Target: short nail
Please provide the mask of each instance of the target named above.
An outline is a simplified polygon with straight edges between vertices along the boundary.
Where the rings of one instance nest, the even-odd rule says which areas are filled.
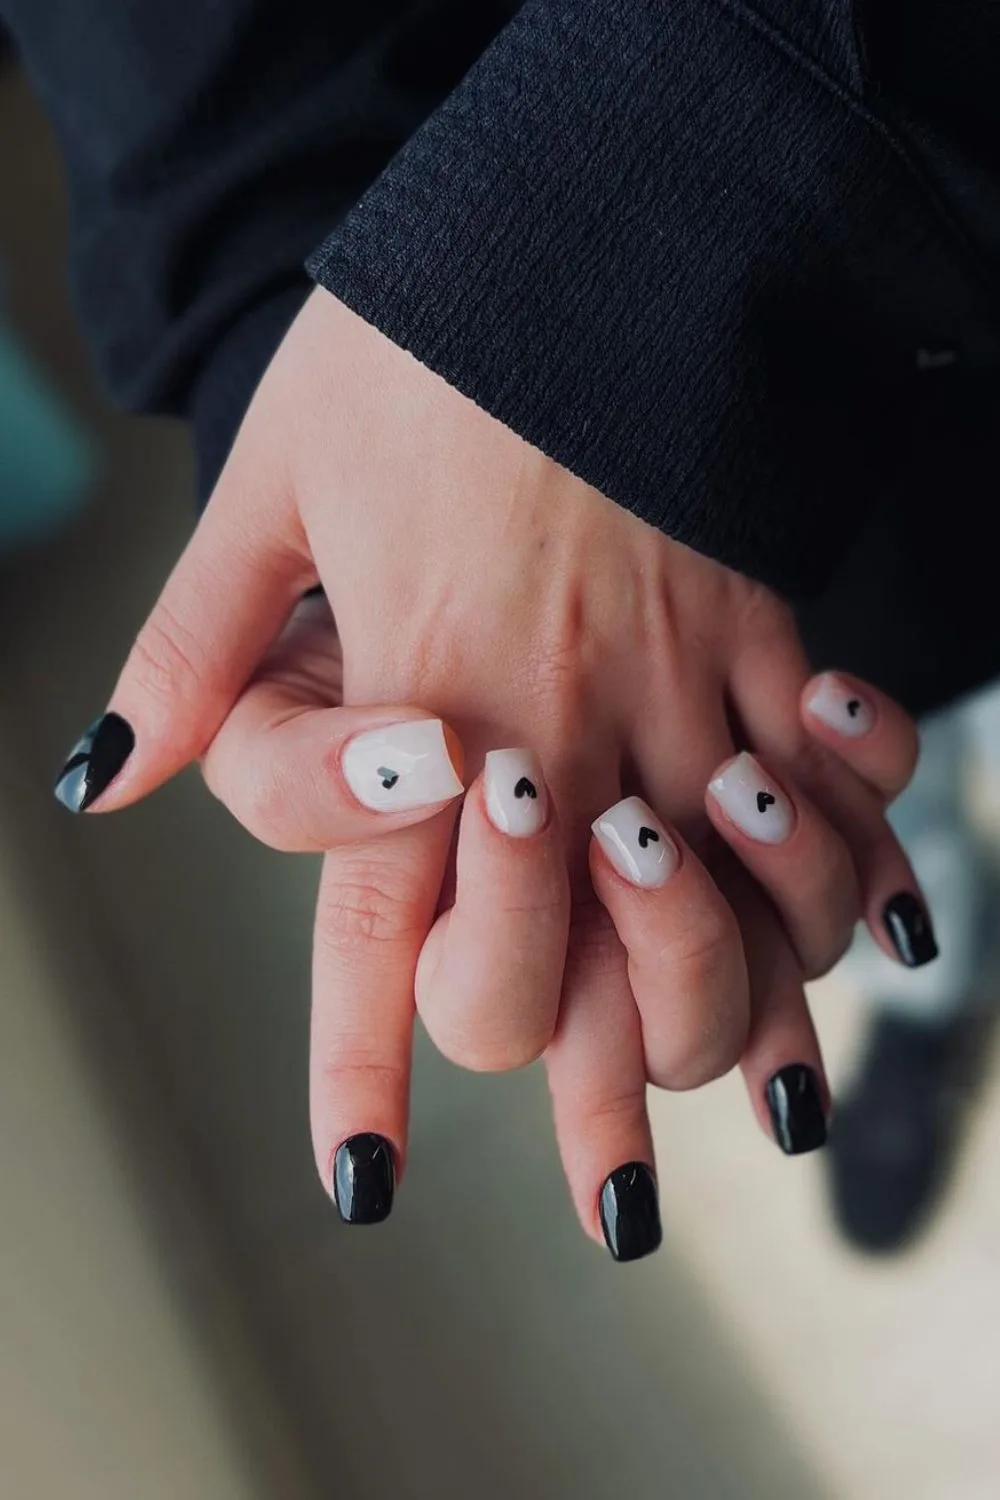
[[[729,819],[753,840],[768,844],[779,844],[789,837],[793,824],[792,805],[779,787],[768,777],[753,756],[744,752],[728,764],[720,775],[710,783],[709,790]]]
[[[622,1262],[639,1259],[655,1251],[661,1245],[662,1235],[656,1180],[650,1168],[642,1162],[631,1162],[614,1170],[605,1181],[600,1198],[600,1219],[606,1242],[615,1260]]]
[[[624,878],[641,888],[657,888],[663,886],[675,871],[679,862],[679,851],[663,826],[646,803],[638,797],[630,797],[618,802],[593,822],[592,830],[601,847],[613,865]]]
[[[461,794],[464,789],[459,772],[460,752],[457,743],[441,720],[404,721],[359,734],[348,742],[342,754],[343,774],[354,796],[366,807],[379,812],[397,812],[446,802]]]
[[[835,731],[846,737],[857,738],[869,732],[875,725],[875,711],[871,704],[835,674],[827,672],[819,678],[815,688],[807,703],[809,712]]]
[[[884,925],[902,963],[908,967],[915,968],[931,962],[938,956],[939,951],[930,917],[924,904],[910,892],[899,892],[888,901],[883,910]]]
[[[395,1183],[394,1149],[387,1139],[375,1133],[363,1133],[349,1138],[337,1150],[334,1161],[333,1176],[334,1199],[342,1219],[348,1224],[374,1224],[386,1220],[392,1208]]]
[[[491,751],[486,755],[484,767],[484,784],[486,809],[491,822],[502,832],[512,837],[523,838],[535,835],[545,827],[548,816],[548,797],[540,763],[534,753],[525,749],[503,749]]]
[[[827,1138],[827,1124],[820,1087],[815,1070],[803,1064],[789,1064],[773,1075],[766,1085],[766,1097],[775,1138],[786,1155],[802,1154],[823,1147]]]
[[[133,750],[135,742],[134,732],[126,720],[117,714],[109,712],[92,724],[74,747],[56,778],[53,795],[73,813],[85,812],[107,788],[121,770]]]

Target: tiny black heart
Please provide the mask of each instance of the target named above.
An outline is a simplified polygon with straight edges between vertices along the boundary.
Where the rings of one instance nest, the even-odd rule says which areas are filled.
[[[395,786],[399,779],[399,773],[390,768],[383,766],[377,768],[377,775],[382,779],[382,785],[384,789],[390,790]]]
[[[861,708],[861,702],[857,699],[850,699],[846,705],[848,714],[852,719],[856,717]]]
[[[534,784],[526,777],[521,777],[514,787],[514,796],[519,799],[527,796],[532,799],[537,798],[537,790]]]
[[[765,791],[759,791],[756,796],[756,803],[758,812],[762,814],[766,812],[767,808],[775,803],[776,799],[772,793]]]
[[[639,831],[638,838],[639,846],[644,850],[650,842],[659,842],[659,834],[654,830],[646,826],[642,826]]]

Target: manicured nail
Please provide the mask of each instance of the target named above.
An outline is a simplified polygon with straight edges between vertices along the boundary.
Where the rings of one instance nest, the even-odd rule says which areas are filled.
[[[899,892],[888,901],[883,910],[883,918],[886,929],[901,961],[907,967],[916,968],[935,960],[939,952],[930,917],[924,904],[910,892]]]
[[[525,838],[537,834],[545,827],[548,816],[548,796],[540,763],[532,751],[524,749],[503,749],[487,752],[484,768],[485,804],[490,821],[502,832],[515,838]]]
[[[631,1162],[614,1170],[605,1181],[600,1196],[600,1220],[607,1245],[615,1261],[624,1262],[639,1259],[655,1251],[661,1245],[662,1235],[656,1180],[650,1168],[642,1162]]]
[[[437,719],[406,721],[359,734],[346,744],[342,757],[343,774],[353,794],[366,807],[379,812],[397,812],[446,802],[461,794],[464,789],[460,774],[461,751],[456,738],[443,722]]]
[[[107,788],[120,771],[134,748],[135,740],[134,732],[125,719],[115,713],[106,713],[89,728],[73,748],[55,781],[54,796],[73,813],[85,812]]]
[[[604,852],[621,875],[635,885],[644,888],[662,888],[679,865],[679,853],[676,846],[647,804],[637,796],[621,800],[593,822],[592,830]]]
[[[768,844],[780,844],[790,835],[793,825],[792,805],[779,787],[768,777],[753,756],[744,751],[729,763],[721,774],[710,783],[709,790],[730,820],[752,839]]]
[[[815,1071],[805,1064],[788,1064],[772,1076],[766,1087],[766,1098],[776,1141],[786,1155],[802,1154],[823,1147],[827,1138],[827,1123],[819,1084]]]
[[[875,723],[875,711],[870,703],[834,673],[826,673],[819,678],[812,694],[807,701],[807,707],[810,713],[837,732],[846,737],[855,738],[863,736],[873,728]]]
[[[333,1172],[333,1186],[335,1203],[343,1220],[349,1224],[374,1224],[386,1220],[392,1208],[395,1183],[394,1149],[387,1139],[375,1133],[363,1133],[349,1138],[336,1151]]]

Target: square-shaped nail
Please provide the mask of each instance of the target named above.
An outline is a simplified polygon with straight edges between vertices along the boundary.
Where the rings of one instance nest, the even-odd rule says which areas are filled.
[[[456,762],[461,765],[457,744],[440,719],[401,721],[359,734],[347,742],[342,753],[341,764],[345,780],[358,801],[374,811],[395,812],[444,803],[460,795],[464,789]]]
[[[135,735],[129,723],[117,713],[108,712],[90,726],[73,748],[59,772],[54,785],[54,796],[71,811],[77,813],[86,811],[108,787],[124,766],[135,746]]]
[[[818,679],[806,705],[810,713],[832,729],[845,737],[858,738],[870,732],[875,723],[875,711],[869,701],[834,673],[825,673]]]
[[[643,800],[634,796],[619,801],[593,822],[592,830],[602,849],[618,872],[633,884],[643,888],[657,888],[665,885],[679,865],[679,852],[663,825]]]
[[[819,1082],[815,1071],[807,1065],[795,1063],[787,1065],[772,1076],[766,1085],[766,1097],[776,1141],[786,1155],[802,1154],[823,1147],[827,1138],[827,1123]]]
[[[785,841],[792,832],[794,817],[792,806],[785,794],[767,774],[753,756],[745,752],[733,759],[709,785],[709,791],[729,819],[752,839],[767,844],[777,844]]]
[[[373,1224],[384,1221],[391,1211],[395,1186],[395,1165],[392,1145],[385,1137],[374,1133],[363,1133],[354,1136],[342,1143],[335,1155],[333,1173],[334,1199],[343,1221],[350,1224]]]
[[[495,827],[511,837],[526,838],[537,834],[545,827],[548,817],[548,796],[540,762],[532,751],[525,749],[501,749],[487,752],[484,767],[484,795],[488,816]]]
[[[656,1180],[650,1167],[641,1162],[630,1162],[612,1171],[603,1185],[599,1206],[601,1224],[607,1245],[615,1260],[622,1262],[638,1259],[655,1251],[663,1241]]]
[[[896,893],[886,904],[883,910],[884,924],[901,962],[909,968],[920,967],[938,958],[939,951],[929,913],[921,900],[910,892]]]

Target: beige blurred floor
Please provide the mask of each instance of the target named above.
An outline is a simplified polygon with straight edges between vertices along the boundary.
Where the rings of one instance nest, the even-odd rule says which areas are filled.
[[[489,1081],[460,1075],[422,1049],[416,1079],[413,1166],[392,1223],[376,1236],[339,1233],[312,1175],[304,1103],[310,866],[256,849],[189,778],[120,820],[69,822],[48,805],[47,775],[64,744],[99,706],[118,658],[188,527],[189,462],[182,440],[153,426],[110,418],[95,393],[56,287],[63,226],[49,143],[22,89],[0,90],[0,253],[9,263],[14,317],[107,445],[112,467],[88,516],[57,544],[0,572],[0,730],[25,779],[7,826],[21,829],[24,889],[42,916],[72,878],[74,921],[90,938],[114,984],[78,1018],[112,1086],[122,1082],[124,1056],[144,1058],[142,1077],[123,1087],[122,1120],[146,1104],[175,1127],[176,1164],[231,1294],[245,1310],[252,1355],[322,1490],[335,1475],[338,1500],[457,1496],[664,1500],[976,1500],[1000,1496],[1000,1433],[995,1325],[1000,1319],[1000,1092],[991,1086],[940,1228],[907,1258],[884,1266],[857,1261],[835,1245],[826,1222],[818,1162],[787,1162],[758,1134],[734,1079],[690,1097],[655,1100],[666,1238],[662,1256],[632,1270],[613,1268],[578,1235],[562,1193],[539,1076]],[[835,1079],[842,1075],[859,1024],[850,997],[832,985],[816,1001]],[[235,1381],[230,1405],[245,1418],[261,1394]],[[66,866],[61,883],[47,874],[53,857]],[[213,1352],[224,1385],[226,1357]]]

